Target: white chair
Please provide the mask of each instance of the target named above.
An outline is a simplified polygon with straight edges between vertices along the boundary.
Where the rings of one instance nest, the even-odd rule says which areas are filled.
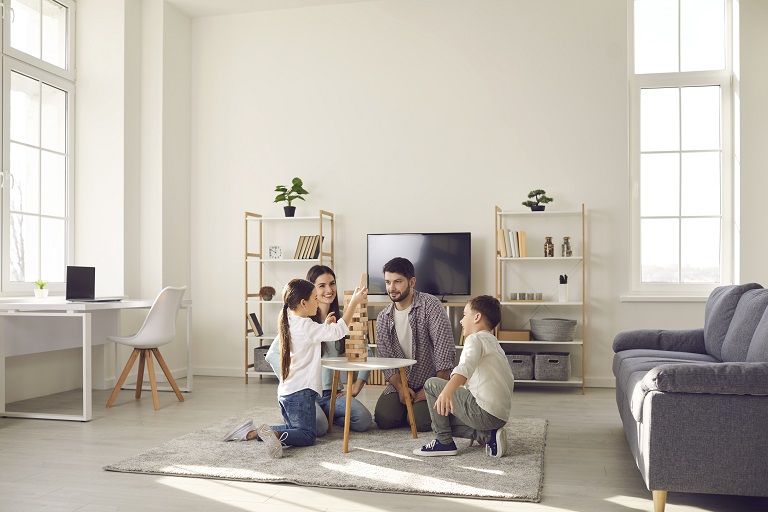
[[[134,347],[133,351],[106,405],[108,408],[112,406],[136,359],[140,356],[135,394],[135,398],[139,399],[141,394],[145,361],[148,367],[151,388],[155,410],[159,410],[159,401],[154,366],[152,362],[152,353],[160,365],[179,401],[183,403],[184,399],[173,377],[159,351],[158,347],[173,341],[176,333],[176,319],[185,292],[187,287],[166,287],[159,293],[140,330],[134,335],[129,337],[109,336],[108,340],[124,345]]]

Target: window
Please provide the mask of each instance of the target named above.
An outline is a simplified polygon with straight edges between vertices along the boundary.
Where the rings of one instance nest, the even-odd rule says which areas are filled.
[[[732,103],[728,24],[730,4],[728,0],[632,0],[630,27],[634,43],[630,45],[631,141],[632,219],[632,274],[631,291],[636,294],[665,295],[707,294],[715,287],[732,281],[732,129]]]
[[[50,283],[52,289],[59,288],[65,279],[65,269],[72,253],[72,169],[74,141],[74,97],[75,91],[73,57],[74,3],[68,0],[12,0],[9,13],[7,4],[2,26],[3,44],[2,71],[2,185],[2,241],[0,257],[2,264],[2,292],[30,291],[32,282],[41,279]]]

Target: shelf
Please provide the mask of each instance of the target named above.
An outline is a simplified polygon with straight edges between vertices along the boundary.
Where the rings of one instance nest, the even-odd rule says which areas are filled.
[[[500,211],[496,213],[501,216],[523,216],[538,217],[561,216],[582,216],[582,211],[549,211],[545,210],[544,212],[518,211]]]
[[[277,336],[277,334],[271,335],[254,336],[253,334],[249,334],[248,333],[247,338],[253,340],[274,340]],[[265,345],[263,346],[268,346],[269,344]]]
[[[502,301],[499,303],[503,306],[539,306],[543,305],[552,306],[582,306],[583,303],[580,301],[571,301],[567,302],[551,301]]]
[[[517,345],[583,345],[583,340],[576,340],[564,342],[558,341],[551,341],[532,340],[528,341],[499,341],[500,344]]]
[[[269,263],[278,263],[301,262],[318,262],[321,260],[318,258],[290,259],[286,258],[277,258],[265,259],[250,257],[245,260],[248,262],[255,262],[264,264]]]
[[[248,222],[271,221],[300,221],[309,220],[318,221],[322,218],[319,216],[303,216],[299,217],[261,217],[255,218],[251,217],[246,219]]]
[[[560,257],[497,257],[501,261],[514,261],[518,262],[523,261],[556,261],[560,262],[565,261],[580,261],[584,258],[582,256]]]
[[[571,379],[564,381],[540,380],[519,380],[515,379],[515,384],[545,384],[549,385],[572,386],[582,386],[582,381],[581,377],[571,377]]]

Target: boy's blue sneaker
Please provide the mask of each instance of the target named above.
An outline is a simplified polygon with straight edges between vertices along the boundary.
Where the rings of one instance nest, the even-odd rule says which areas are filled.
[[[429,443],[420,448],[414,449],[413,452],[415,455],[426,456],[450,456],[457,455],[458,451],[454,441],[449,444],[443,444],[435,438]]]
[[[492,457],[503,457],[507,447],[507,441],[505,429],[503,427],[491,431],[491,437],[485,446],[486,454]]]

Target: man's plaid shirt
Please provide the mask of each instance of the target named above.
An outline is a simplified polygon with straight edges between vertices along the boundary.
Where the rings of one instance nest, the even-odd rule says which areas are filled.
[[[412,354],[417,363],[406,369],[408,386],[416,392],[420,390],[427,379],[436,375],[437,371],[453,369],[456,352],[453,332],[445,308],[437,298],[429,294],[414,290],[413,302],[409,317],[412,334]],[[406,358],[398,339],[394,323],[393,302],[378,314],[376,328],[377,355],[381,357],[398,358]],[[387,383],[392,375],[400,371],[396,369],[384,369],[383,373]],[[384,391],[384,395],[395,392],[395,388],[390,383]]]

